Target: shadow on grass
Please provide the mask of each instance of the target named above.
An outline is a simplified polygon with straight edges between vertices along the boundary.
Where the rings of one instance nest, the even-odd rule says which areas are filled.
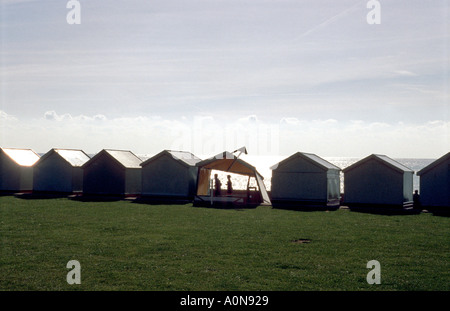
[[[417,215],[421,213],[422,211],[421,209],[407,208],[390,207],[372,206],[352,206],[348,209],[353,212],[372,214],[379,215],[391,216],[406,215]]]
[[[426,208],[426,211],[433,214],[435,216],[446,217],[450,217],[450,207],[430,207]]]
[[[336,206],[316,205],[310,205],[298,204],[294,205],[286,204],[278,205],[280,204],[274,204],[273,203],[272,208],[281,210],[285,210],[303,212],[329,212],[336,211],[340,209],[340,206]]]
[[[140,197],[138,198],[137,198],[132,201],[133,203],[149,205],[185,205],[193,202],[192,201],[191,199],[181,198],[160,197]]]
[[[69,196],[68,199],[76,201],[85,202],[112,202],[121,201],[127,199],[127,198],[123,196],[109,195],[75,195],[73,196]]]
[[[15,192],[14,197],[21,199],[28,200],[37,200],[56,199],[66,198],[71,194],[65,193],[16,193]]]

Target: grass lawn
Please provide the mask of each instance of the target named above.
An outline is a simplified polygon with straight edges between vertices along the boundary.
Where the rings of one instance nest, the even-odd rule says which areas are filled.
[[[154,290],[173,291],[245,290],[298,291],[358,290],[450,291],[450,234],[449,218],[423,213],[419,215],[387,216],[353,212],[345,209],[329,212],[303,212],[273,209],[265,206],[246,210],[198,208],[191,205],[153,205],[139,204],[128,201],[102,202],[83,202],[66,199],[43,199],[27,200],[5,195],[0,200],[0,290]],[[365,279],[370,270],[365,266],[369,260],[378,260],[381,266],[381,285],[369,285]],[[66,275],[71,270],[65,267],[69,260],[79,260],[81,267],[81,285],[68,285]],[[295,243],[299,239],[308,239],[310,243]]]

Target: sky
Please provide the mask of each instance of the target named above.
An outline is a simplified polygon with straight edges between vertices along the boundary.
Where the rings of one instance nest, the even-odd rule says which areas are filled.
[[[314,153],[324,157],[364,157],[373,153],[406,158],[437,158],[450,151],[450,50],[450,5],[447,0],[419,1],[380,0],[379,24],[369,24],[367,18],[373,9],[366,0],[132,0],[115,1],[80,0],[80,24],[69,24],[66,17],[73,9],[65,7],[69,1],[0,0],[0,147],[31,148],[42,154],[53,148],[77,148],[93,154],[105,148],[130,150],[138,154],[155,154],[164,149],[189,151],[201,157],[246,146],[250,155],[286,157],[298,151]]]

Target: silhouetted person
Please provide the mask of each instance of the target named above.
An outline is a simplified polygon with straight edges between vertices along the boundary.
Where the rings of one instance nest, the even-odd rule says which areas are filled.
[[[231,176],[229,175],[226,177],[228,178],[227,185],[227,194],[232,194],[233,190],[232,185]]]
[[[216,174],[214,175],[215,187],[215,196],[220,196],[221,192],[221,183],[218,177],[218,174]]]
[[[414,194],[413,195],[413,205],[414,209],[421,209],[420,195],[418,194],[418,190],[415,190]]]

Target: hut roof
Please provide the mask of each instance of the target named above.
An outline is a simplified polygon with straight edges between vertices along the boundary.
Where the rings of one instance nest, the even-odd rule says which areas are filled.
[[[82,166],[86,166],[90,163],[94,161],[101,155],[106,153],[118,163],[125,168],[141,168],[140,163],[141,165],[142,161],[140,158],[130,151],[126,150],[103,149],[103,150],[98,153],[94,156],[87,162]]]
[[[340,168],[327,161],[320,157],[316,155],[311,153],[297,152],[289,157],[271,167],[271,170],[274,170],[292,160],[299,157],[313,162],[318,166],[326,170],[341,170]]]
[[[42,156],[40,161],[42,161],[49,157],[51,155],[56,153],[57,154],[69,163],[71,166],[76,167],[80,167],[90,159],[90,158],[86,153],[81,150],[75,149],[65,149],[53,148],[48,152],[44,155]]]
[[[30,149],[8,148],[0,148],[6,155],[16,163],[21,166],[32,166],[38,161],[40,157],[37,153]]]
[[[144,166],[164,155],[171,155],[175,160],[180,161],[180,163],[186,166],[196,166],[197,163],[201,161],[201,159],[192,154],[192,153],[184,151],[164,150],[163,151],[152,157],[141,163],[140,166]]]
[[[438,159],[428,165],[417,172],[417,176],[418,174],[419,176],[429,171],[443,162],[448,160],[449,158],[450,160],[450,152],[449,152]]]
[[[412,170],[398,162],[392,159],[385,155],[375,154],[373,154],[349,166],[343,170],[344,172],[345,173],[359,166],[372,159],[374,159],[378,161],[380,161],[393,169],[398,171],[401,172],[413,172],[413,170]]]

